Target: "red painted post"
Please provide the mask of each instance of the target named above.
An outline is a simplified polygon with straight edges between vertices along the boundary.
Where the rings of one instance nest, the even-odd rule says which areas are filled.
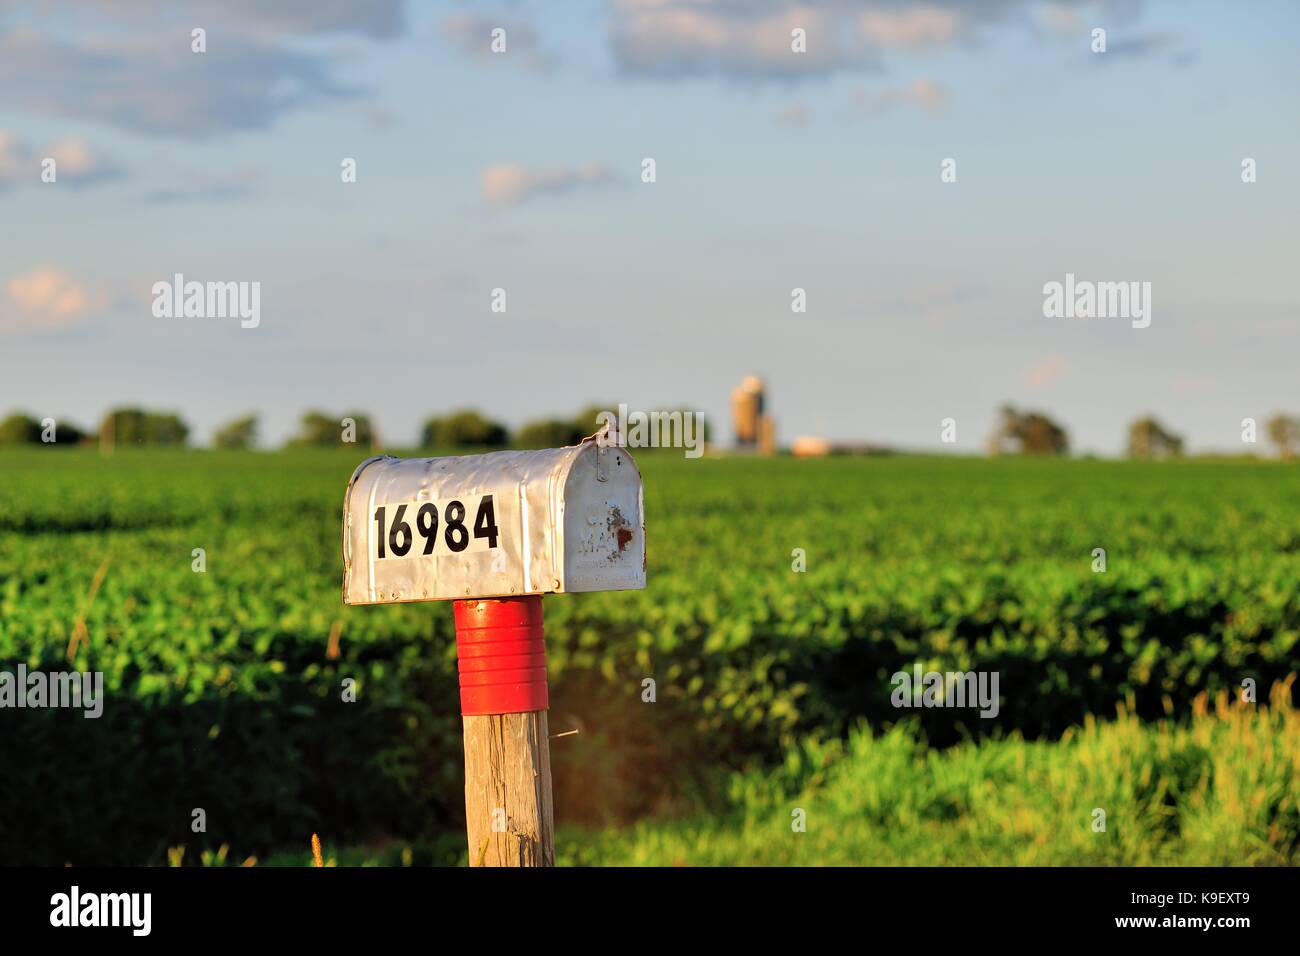
[[[454,608],[465,753],[467,831],[470,866],[554,866],[554,834],[547,716],[548,698],[541,595],[455,601]]]
[[[454,601],[462,716],[544,711],[549,708],[541,595]]]

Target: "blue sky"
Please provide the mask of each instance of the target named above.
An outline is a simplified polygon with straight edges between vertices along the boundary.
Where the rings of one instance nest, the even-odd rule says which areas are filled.
[[[0,3],[0,414],[14,408],[88,424],[123,402],[181,411],[204,443],[216,425],[248,410],[261,413],[264,440],[278,444],[307,408],[370,411],[387,442],[410,442],[428,413],[473,405],[514,424],[600,402],[700,408],[727,431],[728,391],[747,372],[765,375],[782,440],[808,434],[940,450],[940,420],[957,419],[957,451],[979,451],[1002,401],[1043,409],[1068,425],[1077,450],[1118,453],[1130,419],[1151,411],[1199,449],[1240,450],[1240,419],[1300,408],[1300,299],[1295,288],[1300,7],[1292,3],[823,2],[646,0],[554,4],[178,2],[59,0],[41,4]],[[154,318],[149,288],[179,271],[189,279],[261,282],[261,325],[243,330],[237,320]],[[1044,319],[1042,286],[1069,273],[1093,280],[1152,282],[1153,321]],[[59,182],[41,183],[41,158],[59,157]],[[791,26],[807,30],[807,54],[789,52]],[[808,313],[791,313],[791,288],[807,289]],[[357,159],[357,183],[340,182],[342,158]],[[1089,51],[1093,28],[1107,29],[1107,53]],[[507,289],[507,313],[489,311],[493,288]],[[190,52],[192,28],[207,30],[207,53]],[[1242,158],[1257,160],[1258,182],[1241,183]],[[956,159],[957,183],[940,183],[940,162]],[[495,26],[506,29],[506,53],[488,52]],[[642,158],[656,159],[657,182],[641,183]]]

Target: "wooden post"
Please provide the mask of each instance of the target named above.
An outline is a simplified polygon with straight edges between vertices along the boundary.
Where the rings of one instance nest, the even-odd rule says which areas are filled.
[[[554,866],[554,834],[547,712],[549,701],[546,674],[542,602],[540,595],[459,601],[454,602],[464,740],[469,866],[545,867]]]
[[[533,867],[554,866],[554,830],[547,711],[464,717],[464,732],[466,815],[470,866]]]

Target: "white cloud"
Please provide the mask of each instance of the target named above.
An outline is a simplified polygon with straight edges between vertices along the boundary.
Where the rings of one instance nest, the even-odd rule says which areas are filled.
[[[965,23],[964,15],[958,10],[925,6],[896,10],[869,10],[861,15],[859,22],[863,35],[881,47],[918,48],[928,46],[946,45],[955,39],[962,30]]]
[[[609,167],[600,163],[589,163],[577,168],[532,169],[516,163],[501,163],[485,168],[480,175],[484,197],[490,202],[499,205],[511,205],[536,196],[567,192],[578,188],[611,184],[617,178]]]
[[[991,27],[1011,22],[1029,22],[1041,0],[934,0],[909,6],[896,0],[755,0],[727,3],[704,0],[611,0],[610,44],[618,67],[628,74],[669,77],[716,75],[739,79],[774,80],[880,70],[887,55],[944,47],[972,38]],[[794,53],[791,48],[791,30],[797,27],[806,30],[806,53]],[[1071,0],[1056,0],[1058,20],[1071,4]]]
[[[83,139],[71,138],[52,143],[38,150],[18,140],[12,132],[0,129],[0,189],[10,186],[42,183],[42,161],[47,158],[55,160],[56,182],[79,186],[83,186],[119,178],[124,174],[117,165],[94,154],[88,144]]]
[[[0,331],[18,332],[56,330],[76,325],[110,307],[113,299],[106,289],[86,283],[57,268],[44,266],[13,277],[5,282],[0,299]]]
[[[532,25],[522,20],[467,13],[446,17],[441,24],[441,33],[459,46],[463,54],[479,59],[498,58],[508,63],[517,63],[529,69],[544,73],[553,68],[555,60],[542,52],[537,32]],[[505,52],[498,54],[491,52],[492,31],[498,28],[505,31]]]
[[[617,63],[627,73],[665,76],[714,74],[737,77],[772,78],[823,75],[847,69],[876,68],[877,59],[874,51],[858,31],[846,29],[847,17],[809,4],[782,5],[760,4],[752,8],[735,5],[708,5],[685,0],[662,0],[652,3],[624,0],[615,4],[611,41]],[[792,32],[796,27],[806,31],[806,53],[792,53]]]
[[[378,39],[390,39],[404,30],[403,0],[368,0],[364,4],[351,0],[173,0],[41,0],[42,15],[63,14],[93,20],[98,17],[117,22],[127,20],[163,23],[197,26],[219,24],[227,31],[232,28],[269,37],[288,34],[307,35],[358,35]]]
[[[229,19],[230,10],[215,4],[168,4],[141,2],[112,6],[87,0],[52,3],[49,14],[34,21],[41,26],[0,26],[0,85],[8,108],[36,114],[88,120],[135,132],[198,139],[233,130],[269,128],[283,114],[309,106],[357,97],[366,92],[336,78],[345,59],[295,40],[319,34],[358,33],[371,39],[393,36],[401,27],[388,13],[376,16],[349,13],[344,4],[327,2],[314,9],[307,3],[259,4],[246,21]],[[209,30],[207,53],[192,53],[190,30],[198,24]]]
[[[1059,34],[1068,34],[1077,32],[1083,29],[1085,25],[1077,9],[1061,2],[1049,2],[1037,10],[1037,21],[1047,31]]]

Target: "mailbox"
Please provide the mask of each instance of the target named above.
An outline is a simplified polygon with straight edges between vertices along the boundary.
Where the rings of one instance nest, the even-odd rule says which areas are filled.
[[[645,586],[645,547],[642,482],[638,468],[626,448],[609,443],[602,434],[570,447],[533,451],[505,451],[469,456],[413,459],[379,456],[362,461],[353,474],[346,491],[343,520],[343,600],[349,605],[538,595],[547,593],[639,589]]]

